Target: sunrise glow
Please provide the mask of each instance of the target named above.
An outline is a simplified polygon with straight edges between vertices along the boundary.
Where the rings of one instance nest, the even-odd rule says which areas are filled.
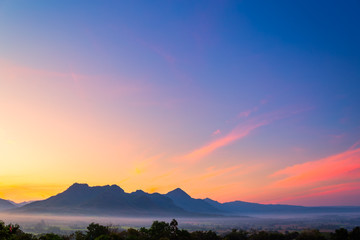
[[[160,1],[156,5],[147,0],[137,5],[132,2],[114,1],[71,2],[67,1],[1,1],[0,8],[0,198],[17,202],[44,199],[64,190],[75,182],[97,185],[117,184],[128,193],[140,189],[149,192],[166,193],[180,186],[195,199],[209,197],[220,202],[239,200],[262,203],[281,203],[311,206],[326,205],[360,205],[360,26],[359,3],[355,1],[345,2],[286,1],[276,6],[266,0],[260,4],[255,1]]]

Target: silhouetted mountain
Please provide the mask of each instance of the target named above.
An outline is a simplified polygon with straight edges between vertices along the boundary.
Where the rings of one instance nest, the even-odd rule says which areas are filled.
[[[349,212],[347,213],[356,212],[360,212],[360,207],[355,206],[353,207],[341,206],[337,207],[308,207],[292,205],[270,204],[262,204],[254,203],[239,201],[227,202],[222,204],[216,201],[206,198],[204,201],[221,210],[229,215],[250,214],[291,214],[322,213],[326,213]]]
[[[15,206],[8,201],[0,200],[0,208],[14,208],[8,212],[23,213],[72,214],[77,215],[102,215],[125,216],[196,216],[234,216],[254,214],[285,214],[328,213],[360,212],[360,207],[308,207],[287,205],[269,204],[262,204],[239,201],[220,203],[209,198],[203,199],[195,199],[179,188],[178,188],[163,195],[158,193],[150,194],[140,190],[130,193],[125,193],[123,189],[116,185],[111,185],[90,187],[86,184],[81,184],[75,183],[63,192],[49,198],[45,200],[33,202],[21,207],[15,208]]]
[[[191,198],[188,194],[181,189],[179,188],[178,188],[172,191],[171,191],[164,195],[166,196],[173,200],[174,204],[187,211],[196,213],[217,214],[221,214],[222,212],[221,210],[213,206],[204,200]]]
[[[13,204],[10,202],[10,201],[2,199],[0,199],[0,210],[2,210],[14,208],[17,206]]]
[[[134,216],[143,215],[190,215],[186,211],[176,206],[171,199],[158,193],[150,194],[140,191],[132,193],[125,193],[124,190],[116,185],[108,186],[102,186],[90,187],[86,184],[81,184],[75,183],[65,191],[61,193],[42,201],[33,202],[17,209],[14,209],[13,212],[24,213],[40,213],[73,214],[128,215]]]
[[[222,204],[216,201],[207,198],[205,201],[215,207],[221,210],[230,214],[238,214],[261,213],[272,213],[299,212],[303,211],[307,208],[306,207],[298,206],[284,205],[262,204],[239,201],[237,201],[224,203]]]

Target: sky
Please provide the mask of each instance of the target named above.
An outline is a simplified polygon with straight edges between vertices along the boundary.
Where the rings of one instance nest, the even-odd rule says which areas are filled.
[[[140,189],[149,192],[165,193],[179,187],[195,198],[209,198],[222,202],[238,200],[262,203],[282,203],[308,206],[333,205],[360,205],[360,14],[360,2],[355,0],[343,1],[311,1],[307,0],[281,1],[250,0],[234,1],[54,1],[0,0],[0,198],[13,200],[17,202],[44,199],[65,190],[73,183],[87,183],[91,186],[117,184],[128,193]]]

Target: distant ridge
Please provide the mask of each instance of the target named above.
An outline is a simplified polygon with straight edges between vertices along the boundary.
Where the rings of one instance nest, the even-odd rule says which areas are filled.
[[[150,194],[140,190],[130,193],[126,193],[123,189],[116,185],[95,186],[91,187],[87,184],[75,183],[63,192],[44,200],[34,202],[18,207],[8,201],[0,199],[0,209],[5,210],[10,213],[35,214],[92,215],[115,216],[169,216],[173,217],[180,216],[194,217],[227,216],[241,216],[255,214],[303,214],[326,213],[360,213],[360,207],[308,207],[288,205],[270,204],[262,204],[239,201],[220,203],[209,198],[203,199],[195,199],[181,189],[177,188],[165,194],[154,193]]]
[[[360,206],[347,206],[311,207],[298,206],[294,205],[274,204],[264,204],[254,203],[239,201],[227,202],[222,204],[208,198],[204,200],[213,206],[225,212],[229,215],[248,214],[297,214],[330,213],[352,213],[356,212],[360,213]]]
[[[32,202],[35,202],[33,201],[26,201],[18,203],[8,200],[8,201],[16,207],[21,207],[28,204]]]
[[[2,199],[0,199],[0,210],[2,210],[14,208],[17,206],[10,201]]]

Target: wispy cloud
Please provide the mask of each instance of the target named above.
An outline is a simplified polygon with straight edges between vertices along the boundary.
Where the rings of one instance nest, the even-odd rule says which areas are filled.
[[[211,142],[197,149],[196,149],[183,157],[182,156],[182,160],[189,161],[191,162],[196,161],[208,155],[217,149],[228,145],[239,139],[243,138],[249,134],[250,132],[259,127],[267,124],[266,120],[261,122],[256,122],[243,125],[239,125],[228,134],[225,136]]]
[[[262,126],[267,125],[276,120],[284,118],[300,112],[301,110],[291,111],[278,111],[265,114],[261,115],[262,116],[254,117],[249,119],[245,122],[238,124],[234,129],[224,136],[208,143],[194,150],[180,158],[181,161],[195,162],[210,154],[216,150],[220,148],[224,147],[234,142],[247,136],[254,130]]]
[[[360,147],[360,140],[356,142],[348,149],[351,150],[355,149],[359,147]]]
[[[214,136],[222,133],[221,132],[218,128],[217,130],[212,133],[212,136]]]
[[[258,107],[254,107],[254,108],[241,112],[237,115],[237,118],[247,117],[251,116],[249,115],[255,112],[259,109]]]
[[[258,192],[249,194],[251,201],[266,203],[284,203],[291,204],[314,205],[324,204],[327,205],[333,205],[337,202],[340,204],[354,204],[354,198],[360,195],[360,147],[356,144],[346,151],[317,160],[289,166],[276,171],[263,180],[269,184],[258,187]],[[339,198],[340,195],[349,196],[348,201]]]
[[[343,194],[360,190],[360,181],[355,182],[346,183],[338,184],[334,184],[327,186],[319,187],[311,189],[309,189],[305,192],[299,192],[296,194],[289,196],[280,198],[275,201],[278,202],[282,202],[287,203],[291,201],[302,199],[307,199],[323,197],[323,196],[327,197],[341,193]]]
[[[312,161],[288,167],[280,170],[271,175],[273,177],[280,177],[281,179],[275,182],[274,186],[285,188],[307,186],[319,186],[335,180],[337,181],[342,180],[348,180],[360,178],[360,147],[355,149],[350,149],[342,153],[330,156],[316,161]]]
[[[341,153],[332,155],[325,158],[300,164],[293,165],[277,171],[270,176],[270,179],[275,179],[266,188],[266,192],[276,192],[277,196],[272,198],[274,202],[284,202],[295,201],[299,199],[312,201],[311,199],[315,200],[320,197],[333,196],[340,192],[348,194],[360,194],[359,189],[360,191],[360,147],[355,144],[349,149]]]
[[[243,117],[247,118],[248,117],[259,110],[261,106],[267,104],[268,102],[268,100],[266,99],[262,99],[264,100],[261,100],[259,105],[245,111],[240,112],[237,116],[238,120],[240,118],[245,118]]]

